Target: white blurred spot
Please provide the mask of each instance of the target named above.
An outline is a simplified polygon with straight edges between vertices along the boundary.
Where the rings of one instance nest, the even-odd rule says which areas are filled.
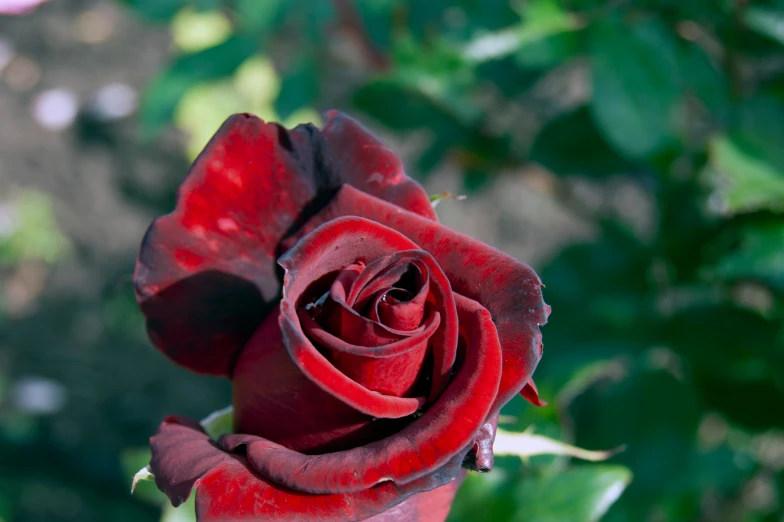
[[[63,408],[67,401],[67,393],[65,388],[57,382],[47,378],[35,376],[22,377],[14,383],[11,392],[12,403],[16,409],[26,413],[42,415],[55,413]]]
[[[61,88],[56,88],[39,93],[33,101],[32,111],[34,119],[43,127],[49,130],[56,131],[64,130],[72,124],[76,117],[78,112],[78,100],[76,95],[72,91]]]
[[[136,110],[138,97],[136,92],[131,86],[121,83],[111,83],[104,86],[96,92],[90,102],[89,108],[90,112],[95,118],[103,121],[107,121],[119,119],[129,116]]]

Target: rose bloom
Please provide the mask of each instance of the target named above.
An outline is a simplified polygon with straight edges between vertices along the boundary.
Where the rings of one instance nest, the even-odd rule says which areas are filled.
[[[230,116],[197,159],[181,186],[175,211],[154,221],[144,238],[135,273],[136,292],[153,344],[176,363],[197,372],[228,377],[233,383],[234,433],[212,441],[195,420],[167,417],[151,440],[151,468],[157,484],[176,507],[196,488],[196,515],[201,522],[278,520],[337,521],[445,520],[465,468],[488,472],[493,464],[492,446],[499,409],[519,392],[535,404],[540,403],[531,377],[542,353],[540,328],[550,312],[542,297],[541,281],[530,267],[485,244],[439,224],[426,192],[405,174],[400,158],[357,122],[333,110],[322,129],[303,124],[290,131],[247,114]]]

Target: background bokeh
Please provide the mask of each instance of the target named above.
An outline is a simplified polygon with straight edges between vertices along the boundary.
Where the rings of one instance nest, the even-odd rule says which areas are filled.
[[[443,199],[437,209],[443,222],[517,256],[539,271],[553,315],[544,330],[545,354],[535,378],[548,407],[534,408],[517,399],[505,409],[501,425],[512,432],[526,430],[591,449],[627,448],[604,463],[579,463],[562,456],[502,457],[491,475],[472,475],[459,494],[451,519],[540,522],[783,522],[784,506],[784,2],[744,0],[51,0],[24,16],[0,16],[0,522],[188,521],[187,510],[167,510],[149,482],[129,495],[130,476],[146,463],[146,440],[166,413],[201,418],[230,402],[229,383],[177,369],[148,344],[132,292],[132,270],[139,242],[151,218],[172,208],[176,188],[193,157],[227,115],[245,110],[288,125],[319,120],[322,110],[335,107],[357,116],[393,147],[430,193],[466,194],[467,200]]]

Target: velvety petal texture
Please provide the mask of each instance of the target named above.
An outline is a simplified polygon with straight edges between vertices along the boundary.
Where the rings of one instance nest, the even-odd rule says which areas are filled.
[[[307,124],[290,131],[245,114],[231,117],[206,147],[182,185],[175,211],[154,221],[144,240],[136,270],[136,291],[152,341],[169,358],[194,371],[230,377],[233,384],[234,432],[212,441],[194,420],[170,417],[151,440],[151,468],[159,488],[178,506],[195,489],[199,522],[282,520],[354,520],[443,522],[466,469],[488,473],[493,465],[493,446],[500,407],[518,393],[534,404],[543,405],[531,377],[542,354],[541,327],[551,311],[542,299],[542,283],[530,267],[489,246],[439,224],[424,190],[407,176],[394,153],[352,119],[333,111],[321,130]]]
[[[539,326],[546,324],[551,308],[543,302],[542,282],[531,268],[512,257],[479,241],[360,191],[346,184],[325,208],[309,220],[291,242],[319,226],[345,215],[360,216],[398,231],[432,256],[446,275],[454,291],[483,304],[492,315],[503,349],[503,374],[499,394],[493,409],[498,410],[528,383],[542,355],[542,340]],[[528,396],[533,397],[535,390],[527,390]]]
[[[143,240],[135,275],[137,297],[147,321],[148,332],[155,346],[177,363],[201,373],[229,376],[238,353],[279,298],[281,284],[276,263],[280,250],[280,241],[326,204],[343,184],[349,184],[431,220],[436,218],[425,191],[406,175],[396,155],[353,119],[334,111],[329,113],[323,130],[304,124],[290,131],[247,114],[234,115],[225,122],[195,162],[179,190],[176,210],[154,221]]]
[[[462,454],[456,455],[441,468],[426,476],[403,485],[388,481],[357,493],[312,495],[291,490],[255,474],[242,452],[232,453],[220,450],[195,421],[170,416],[162,424],[150,443],[152,452],[151,468],[155,473],[156,485],[168,496],[176,507],[186,501],[193,489],[197,488],[196,511],[199,522],[241,522],[290,521],[349,522],[369,519],[381,522],[408,520],[444,520],[459,480]],[[394,511],[384,513],[390,508],[396,507]]]

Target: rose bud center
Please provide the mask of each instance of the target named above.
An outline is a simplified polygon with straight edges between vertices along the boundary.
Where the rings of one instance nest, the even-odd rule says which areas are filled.
[[[322,293],[318,283],[307,293],[309,298],[298,311],[305,332],[320,352],[348,377],[370,389],[386,395],[401,397],[426,395],[429,371],[425,366],[430,354],[430,337],[440,324],[440,316],[428,300],[430,284],[427,266],[417,259],[410,258],[390,266],[382,259],[367,265],[360,260],[340,270],[327,291]]]

